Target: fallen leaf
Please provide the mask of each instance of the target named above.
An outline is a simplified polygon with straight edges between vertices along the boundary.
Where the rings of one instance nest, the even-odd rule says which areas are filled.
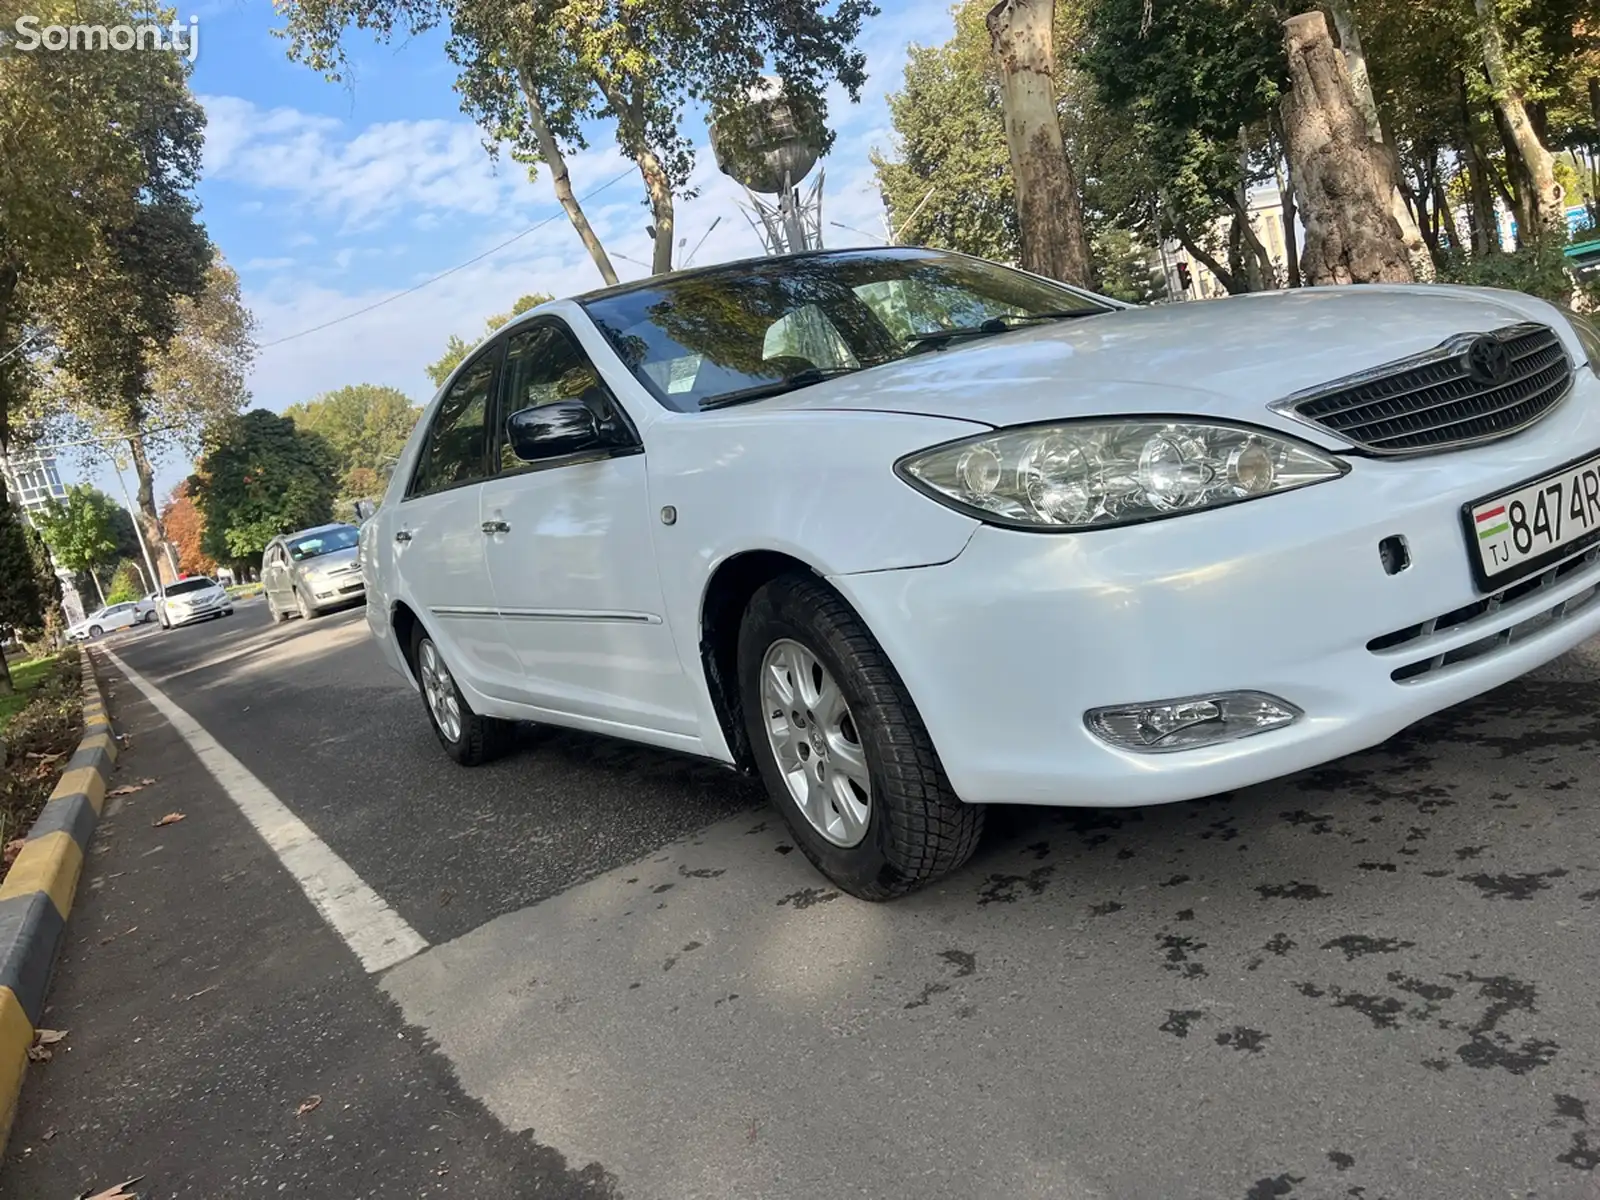
[[[135,1176],[101,1192],[91,1194],[87,1192],[81,1193],[77,1200],[137,1200],[136,1195],[126,1190],[143,1179],[143,1176]]]
[[[41,1140],[48,1142],[54,1139],[58,1134],[58,1130],[52,1126],[41,1135]]]
[[[213,984],[196,992],[190,994],[184,997],[186,1001],[195,999],[217,989],[220,985]]]
[[[318,1108],[322,1103],[322,1097],[319,1095],[312,1095],[299,1105],[296,1113],[297,1117],[302,1117]]]
[[[153,827],[160,827],[172,824],[181,821],[185,819],[185,814],[177,812],[167,814],[157,821],[153,823]]]
[[[55,1030],[42,1028],[35,1031],[34,1038],[36,1045],[51,1045],[61,1041],[67,1036],[70,1031],[64,1030]]]
[[[6,866],[10,864],[20,852],[26,843],[26,838],[20,838],[5,843],[3,850],[0,854]]]
[[[30,759],[36,760],[42,765],[47,765],[60,759],[66,756],[64,753],[50,753],[28,752],[25,756]]]
[[[144,784],[126,785],[115,788],[107,792],[108,797],[115,797],[133,794],[143,789]]]

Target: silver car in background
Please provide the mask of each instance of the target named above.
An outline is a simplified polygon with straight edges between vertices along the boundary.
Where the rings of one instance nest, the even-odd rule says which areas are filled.
[[[166,586],[157,610],[163,626],[169,629],[206,619],[230,615],[234,612],[233,599],[219,583],[206,576],[194,576],[180,579]]]
[[[309,620],[325,608],[365,600],[364,582],[356,559],[359,533],[355,526],[335,523],[284,535],[271,541],[264,552],[261,578],[273,623],[283,622],[293,612]]]

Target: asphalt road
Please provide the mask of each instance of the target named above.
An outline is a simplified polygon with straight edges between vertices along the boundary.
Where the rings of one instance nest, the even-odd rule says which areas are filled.
[[[0,1196],[62,1198],[144,1172],[149,1196],[755,1197],[1350,1198],[1600,1197],[1600,805],[1600,644],[1332,767],[1209,801],[1136,812],[997,811],[976,860],[945,884],[886,907],[843,898],[812,872],[752,787],[711,766],[588,737],[535,729],[508,759],[474,772],[455,767],[437,750],[415,694],[379,664],[357,612],[272,629],[257,603],[216,624],[120,640],[115,653],[203,726],[429,944],[416,957],[369,976],[180,738],[131,685],[118,683],[112,709],[132,738],[119,778],[153,778],[103,824],[52,1001],[70,1049],[30,1076]]]

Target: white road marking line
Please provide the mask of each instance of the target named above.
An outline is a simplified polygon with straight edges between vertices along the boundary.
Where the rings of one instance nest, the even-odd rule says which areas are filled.
[[[99,649],[175,728],[284,865],[326,921],[357,956],[368,973],[380,972],[427,949],[428,943],[258,779],[184,710],[108,649]]]

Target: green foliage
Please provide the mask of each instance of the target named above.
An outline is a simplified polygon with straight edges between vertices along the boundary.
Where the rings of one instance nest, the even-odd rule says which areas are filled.
[[[1524,292],[1561,305],[1572,304],[1574,282],[1566,268],[1563,250],[1569,243],[1566,238],[1553,236],[1529,241],[1515,251],[1476,258],[1457,252],[1448,255],[1438,277],[1440,282],[1499,288]]]
[[[19,511],[10,502],[0,502],[0,642],[10,630],[25,631],[43,626],[45,615],[45,598],[41,593],[27,527]]]
[[[62,566],[72,572],[85,572],[113,561],[119,552],[118,517],[131,528],[131,522],[122,509],[102,493],[86,485],[69,486],[66,502],[53,502],[35,515],[40,532]]]
[[[909,47],[902,90],[887,97],[896,138],[895,158],[875,151],[872,157],[884,202],[899,241],[955,250],[1003,261],[1014,261],[1019,253],[1018,218],[998,82],[983,16],[990,5],[981,0],[968,0],[954,8],[955,35],[941,47]]]
[[[567,0],[535,4],[488,0],[277,0],[291,56],[336,79],[347,65],[340,39],[349,27],[363,28],[383,40],[449,25],[448,53],[460,71],[457,85],[463,108],[483,127],[491,154],[506,143],[514,158],[531,166],[542,160],[535,124],[543,119],[563,153],[584,148],[583,123],[610,123],[619,149],[640,166],[660,232],[655,257],[657,271],[670,268],[672,195],[685,193],[694,164],[693,140],[680,129],[683,111],[698,102],[723,118],[726,133],[738,140],[742,100],[767,69],[781,77],[790,101],[821,124],[825,122],[827,86],[836,81],[853,101],[865,81],[865,55],[852,47],[863,20],[878,10],[867,0],[835,0],[829,5],[777,0]]]
[[[107,605],[136,601],[148,592],[144,579],[137,564],[131,560],[124,560],[117,567],[106,593]]]
[[[440,359],[424,368],[435,386],[439,387],[476,346],[477,342],[470,343],[456,335],[452,334]],[[510,319],[552,299],[548,293],[523,294],[507,313],[490,316],[480,342],[505,325]]]
[[[269,540],[278,534],[329,522],[337,489],[335,453],[322,436],[298,429],[293,419],[259,408],[227,422],[199,464],[199,472],[189,480],[189,492],[205,520],[202,549],[219,562],[256,561]]]
[[[298,429],[323,436],[334,454],[341,498],[352,500],[370,497],[373,483],[387,465],[401,453],[421,412],[403,392],[391,387],[357,383],[289,407],[283,415],[293,419]],[[523,297],[523,301],[538,301],[535,297]]]
[[[1103,294],[1132,304],[1147,304],[1166,298],[1166,284],[1159,274],[1151,274],[1151,250],[1133,234],[1124,229],[1109,227],[1099,231],[1093,239],[1093,253],[1098,272],[1098,290]]]

